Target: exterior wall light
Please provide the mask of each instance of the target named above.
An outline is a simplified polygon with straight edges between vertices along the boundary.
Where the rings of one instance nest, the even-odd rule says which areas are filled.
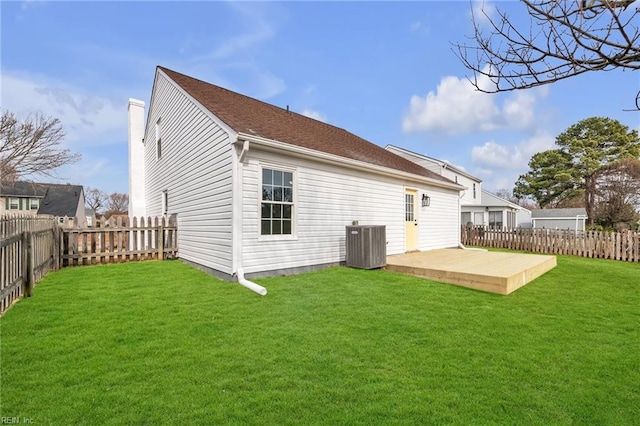
[[[422,205],[423,207],[427,207],[430,206],[430,197],[426,194],[422,194]]]

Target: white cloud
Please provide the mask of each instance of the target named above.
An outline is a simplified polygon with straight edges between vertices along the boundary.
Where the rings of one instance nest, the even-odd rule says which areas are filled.
[[[405,133],[413,133],[423,131],[433,131],[451,135],[458,134],[493,131],[501,129],[514,129],[521,130],[531,128],[535,123],[535,108],[538,98],[547,95],[545,90],[530,90],[523,92],[517,92],[507,95],[502,105],[497,104],[498,95],[479,91],[465,78],[460,78],[453,76],[447,76],[442,78],[435,92],[431,91],[424,97],[416,95],[411,97],[408,111],[404,115],[402,127]],[[481,76],[478,81],[478,85],[485,90],[490,90],[493,83],[486,77]]]
[[[483,179],[485,188],[492,190],[496,190],[504,188],[511,189],[519,175],[527,172],[530,159],[535,153],[554,148],[555,138],[547,133],[540,133],[522,141],[515,145],[508,145],[490,141],[480,146],[473,146],[472,151],[472,162],[476,168],[473,173]]]
[[[494,130],[499,129],[500,111],[493,101],[494,96],[476,91],[467,79],[460,79],[454,76],[447,76],[442,79],[435,92],[429,92],[424,98],[417,95],[412,96],[410,101],[409,110],[405,115],[403,121],[403,132],[409,133],[427,130],[431,130],[451,134]]]
[[[80,88],[39,76],[14,74],[3,72],[0,76],[2,87],[2,108],[12,111],[20,116],[39,111],[48,116],[52,116],[59,119],[66,133],[65,144],[70,146],[83,147],[89,145],[102,145],[122,142],[123,136],[127,134],[126,99],[122,99],[122,104],[104,94],[90,93]]]
[[[521,150],[516,146],[508,146],[499,144],[493,141],[490,141],[481,146],[475,146],[472,150],[472,161],[478,165],[492,169],[498,168],[503,169],[510,169],[517,168],[522,162],[523,156]]]
[[[482,26],[490,24],[490,21],[494,19],[496,13],[496,9],[494,5],[487,0],[474,0],[471,13],[476,23]]]
[[[307,117],[323,122],[327,123],[327,116],[317,111],[310,109],[307,108],[302,111],[301,114]]]

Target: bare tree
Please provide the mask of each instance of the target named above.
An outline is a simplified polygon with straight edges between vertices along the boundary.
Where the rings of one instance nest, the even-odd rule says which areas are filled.
[[[454,51],[466,67],[474,73],[471,82],[477,90],[489,93],[528,88],[547,84],[591,71],[603,71],[618,68],[634,70],[640,69],[640,8],[628,7],[636,0],[520,0],[529,16],[529,28],[521,27],[503,10],[495,8],[495,15],[482,9],[482,16],[472,13],[474,32],[471,45],[454,43]],[[636,99],[636,108],[640,110],[640,91]],[[492,84],[486,84],[487,78]]]
[[[640,217],[640,160],[633,158],[625,158],[609,165],[601,170],[598,177],[598,185],[597,192],[598,202],[596,206],[596,223],[603,226],[612,227],[624,223],[635,228]]]
[[[0,119],[0,178],[4,181],[12,181],[22,177],[37,174],[54,177],[54,170],[62,166],[73,163],[79,160],[82,156],[60,146],[65,134],[59,120],[51,117],[46,117],[40,113],[33,114],[21,121],[17,119],[14,113],[4,110]]]
[[[92,209],[97,213],[100,212],[101,208],[105,206],[108,198],[107,194],[97,188],[87,187],[85,191],[85,203]]]
[[[126,213],[128,208],[129,198],[127,194],[121,193],[115,193],[109,194],[107,201],[107,209],[110,214],[121,214]]]
[[[510,202],[530,210],[534,209],[538,207],[536,203],[526,198],[519,198],[515,196],[513,190],[505,189],[507,188],[503,188],[496,191],[495,194],[499,197]]]

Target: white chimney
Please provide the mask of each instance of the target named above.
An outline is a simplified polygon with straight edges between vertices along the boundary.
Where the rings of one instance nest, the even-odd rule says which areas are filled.
[[[128,105],[128,143],[129,165],[129,200],[128,213],[129,217],[142,217],[146,215],[145,192],[145,180],[144,143],[143,141],[145,129],[144,114],[145,103],[143,101],[130,98]]]

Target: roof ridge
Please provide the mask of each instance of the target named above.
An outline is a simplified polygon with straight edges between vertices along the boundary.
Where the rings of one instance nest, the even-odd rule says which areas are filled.
[[[356,135],[343,128],[305,115],[288,108],[285,108],[245,94],[228,89],[222,86],[211,83],[198,78],[187,75],[157,64],[157,68],[163,71],[177,74],[183,77],[211,86],[213,86],[230,94],[243,97],[252,101],[258,102],[270,108],[276,108],[287,113],[292,113],[304,119],[312,120],[321,124],[322,125],[341,130],[351,134]]]

